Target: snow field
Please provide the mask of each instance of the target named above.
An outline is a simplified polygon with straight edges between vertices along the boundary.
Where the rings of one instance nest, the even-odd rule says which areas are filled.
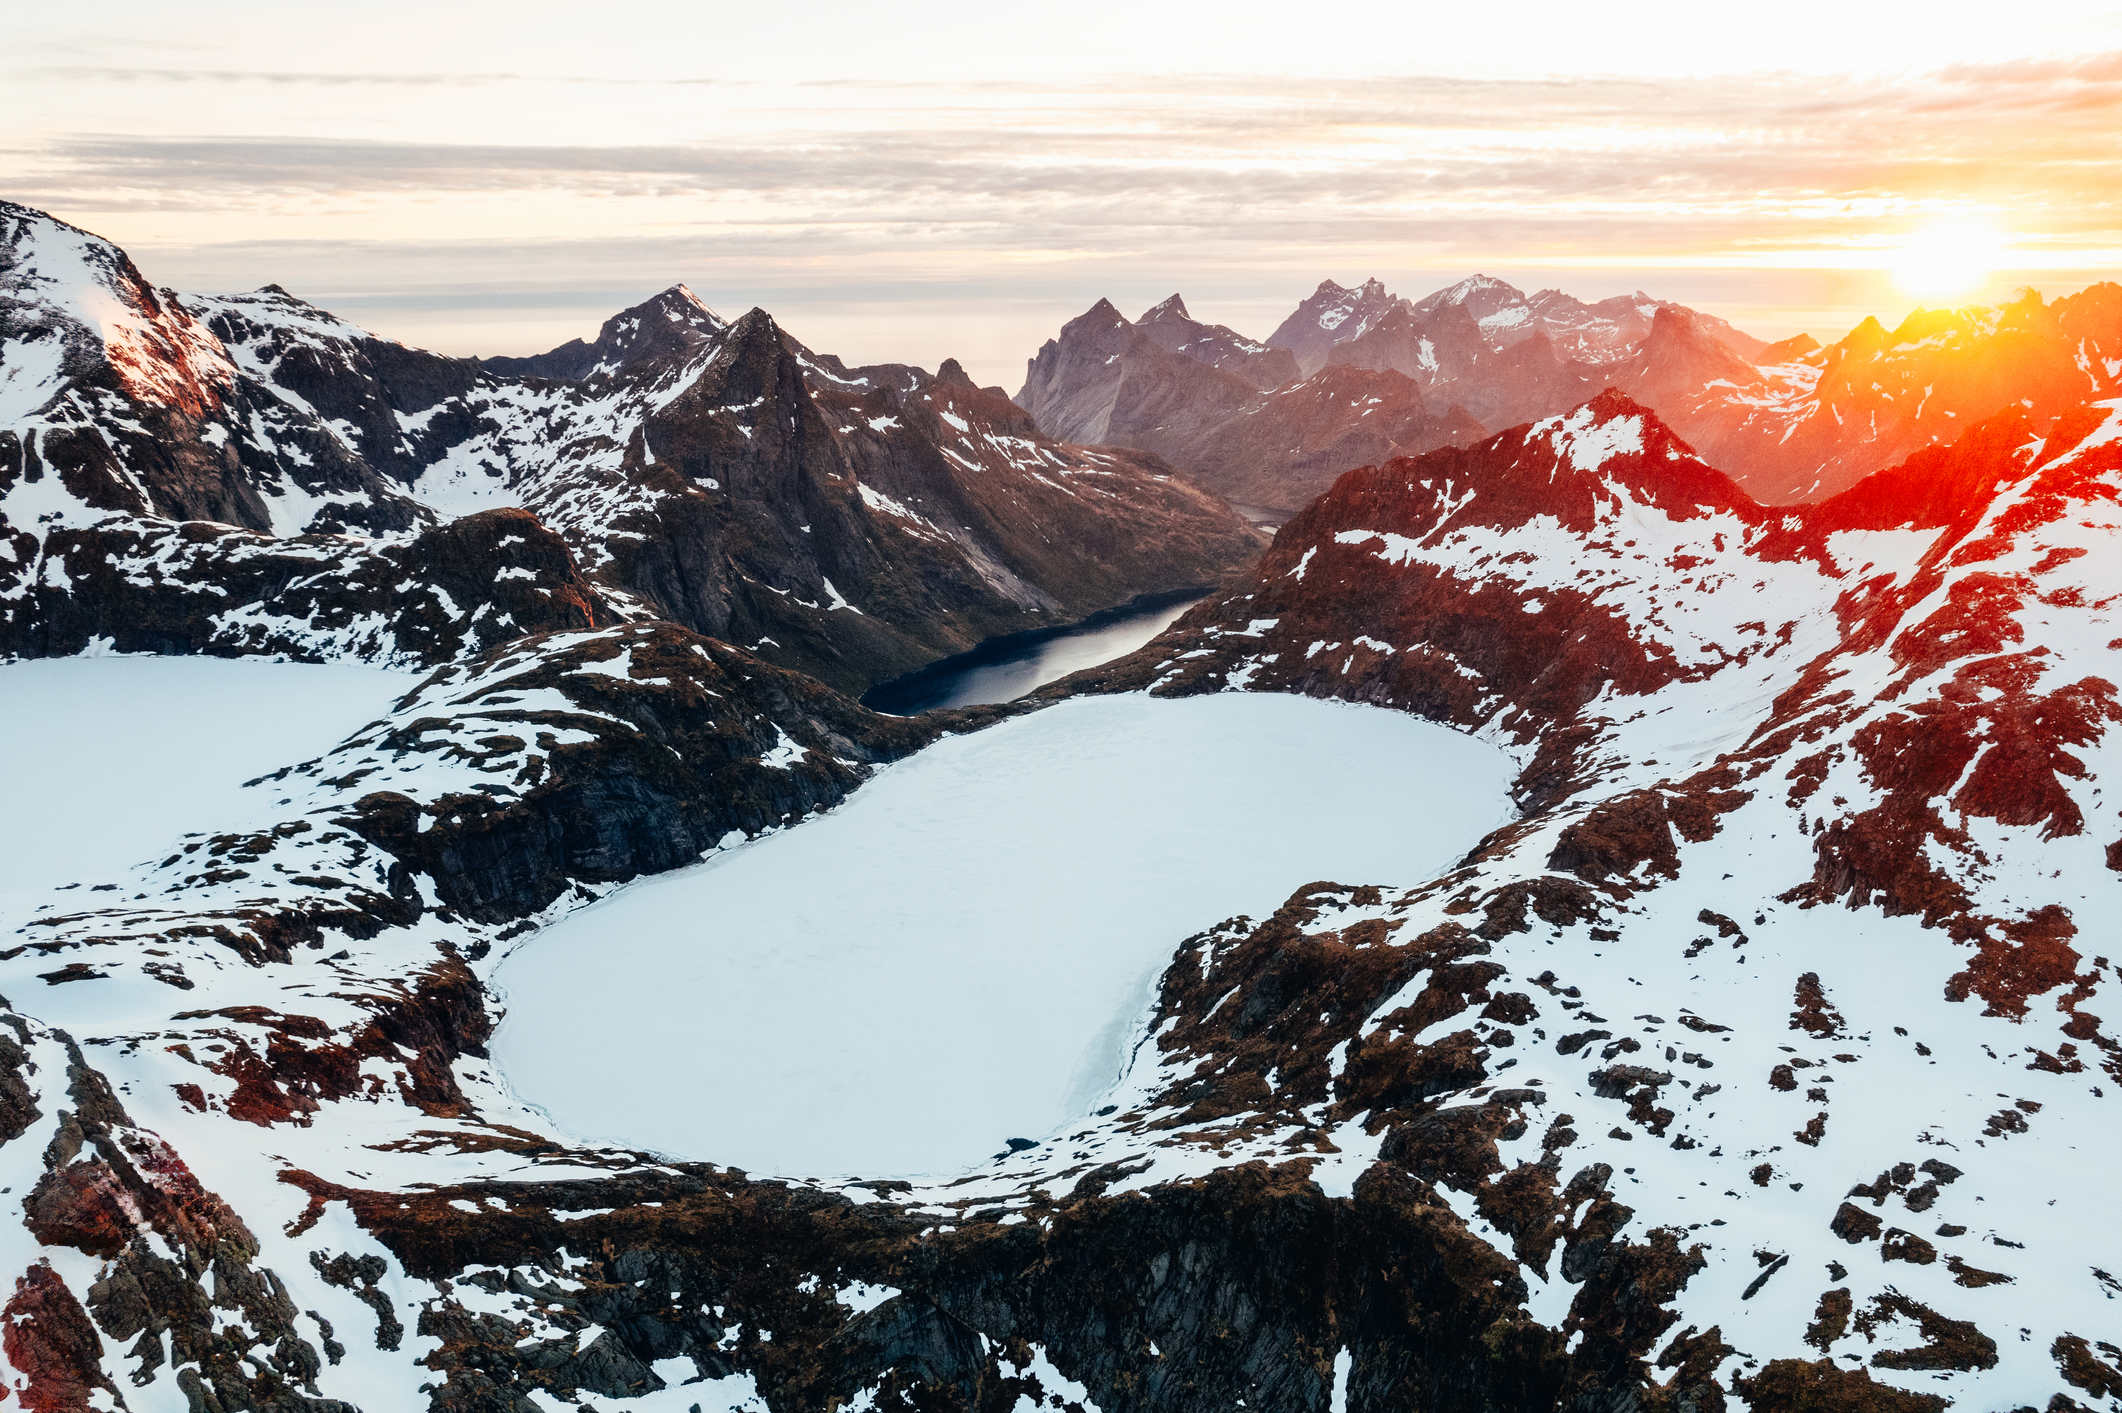
[[[104,880],[161,853],[186,834],[254,825],[276,798],[243,782],[326,751],[418,683],[412,674],[344,664],[323,665],[196,657],[113,656],[0,663],[0,775],[10,807],[0,811],[0,923],[9,931],[59,886]]]
[[[762,1172],[808,1176],[941,1174],[980,1163],[1012,1137],[1038,1138],[1092,1109],[1117,1076],[1158,978],[1183,939],[1240,911],[1264,916],[1313,880],[1413,884],[1436,874],[1507,817],[1511,761],[1495,748],[1395,712],[1287,696],[1230,694],[1170,701],[1134,696],[1074,700],[928,749],[882,773],[838,810],[681,871],[640,882],[536,935],[496,973],[507,1009],[493,1052],[511,1086],[568,1131]]]

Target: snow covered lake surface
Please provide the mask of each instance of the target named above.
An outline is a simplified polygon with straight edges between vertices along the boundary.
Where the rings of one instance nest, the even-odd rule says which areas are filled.
[[[507,1006],[493,1053],[514,1091],[575,1134],[782,1176],[910,1176],[953,1173],[984,1161],[1013,1137],[1039,1138],[1095,1108],[1134,1042],[1161,973],[1185,938],[1240,912],[1264,918],[1307,882],[1416,884],[1443,870],[1509,815],[1510,760],[1491,746],[1397,712],[1290,696],[1240,693],[1172,700],[1135,696],[1076,699],[930,748],[881,772],[838,810],[679,871],[634,884],[529,939],[496,973]]]
[[[321,753],[379,714],[419,680],[416,675],[367,667],[191,657],[115,656],[0,663],[0,777],[9,803],[0,813],[0,931],[10,930],[61,884],[107,879],[156,856],[186,834],[269,821],[272,797],[242,782]]]

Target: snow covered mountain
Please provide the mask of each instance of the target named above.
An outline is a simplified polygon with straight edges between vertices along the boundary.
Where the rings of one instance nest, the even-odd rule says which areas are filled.
[[[1271,347],[1287,349],[1297,358],[1301,372],[1308,376],[1323,366],[1334,347],[1367,334],[1377,321],[1403,302],[1374,277],[1353,290],[1326,279],[1265,340]]]
[[[2121,770],[2122,403],[2083,404],[2042,435],[2019,409],[1815,506],[1767,510],[1694,455],[1648,409],[1612,394],[1478,445],[1353,473],[1283,529],[1254,579],[1079,689],[1291,691],[1388,704],[1453,724],[1520,754],[1522,817],[1429,886],[1399,895],[1322,887],[1261,927],[1239,924],[1199,942],[1166,973],[1145,1130],[1184,1124],[1231,1159],[1334,1148],[1312,1171],[1454,1213],[1494,1258],[1492,1332],[1520,1308],[1560,1340],[1528,1405],[1570,1404],[1626,1363],[1665,1399],[1766,1408],[2112,1406],[2122,1394],[2105,1177],[2122,1153],[2111,1117],[2122,1049],[2104,1021],[2118,984],[2103,925],[2122,901],[2122,815],[2104,791]],[[1354,1367],[1388,1355],[1357,1336]]]
[[[1764,506],[1643,402],[1612,390],[1506,432],[1347,472],[1285,525],[1263,558],[1140,652],[1009,706],[890,718],[772,657],[848,653],[855,609],[922,643],[977,623],[1007,584],[1075,584],[1132,553],[1209,554],[1229,523],[1145,458],[1058,442],[957,369],[851,368],[800,347],[758,312],[726,322],[677,289],[536,360],[446,360],[375,339],[278,291],[200,301],[151,288],[108,246],[12,208],[0,281],[0,647],[350,659],[385,677],[303,757],[245,774],[212,802],[94,771],[95,738],[40,775],[39,793],[96,797],[68,818],[162,812],[171,837],[140,861],[0,887],[0,1386],[25,1409],[868,1410],[1358,1413],[1403,1409],[2122,1410],[2122,1242],[2110,1217],[2122,1066],[2110,921],[2122,904],[2122,494],[2122,395],[2010,407],[1817,504]],[[991,724],[1122,692],[1137,716],[1167,698],[1273,693],[1372,704],[1459,731],[1479,770],[1357,777],[1377,851],[1257,914],[1173,928],[1155,988],[1111,1021],[1126,1067],[1057,1129],[940,1178],[774,1178],[571,1135],[514,1089],[491,1055],[509,949],[567,922],[592,942],[612,892],[801,829],[948,734],[976,761]],[[1353,453],[1342,411],[1383,417],[1407,374],[1332,361],[1269,393],[1103,318],[1085,331],[1232,380],[1319,462]],[[1667,308],[1616,362],[1639,387],[1683,389],[1751,354]],[[877,1047],[924,1020],[884,991],[769,1039],[808,1061],[830,1023]],[[697,1023],[632,1083],[669,1101],[735,1083]],[[1486,810],[1490,765],[1515,779],[1507,818],[1437,868],[1410,823]],[[81,659],[22,668],[99,667],[144,728],[169,713],[135,660]],[[1075,776],[1098,743],[1056,733],[1001,791],[1044,800],[1037,773]],[[802,643],[739,643],[645,614],[681,612]],[[1191,761],[1192,777],[1121,758],[1125,773],[1243,782],[1247,762]],[[543,1041],[566,1052],[614,1048],[609,1028],[564,1022]],[[1508,302],[1484,287],[1435,315],[1474,328]],[[1272,835],[1286,802],[1266,791],[1228,812]],[[1051,1000],[1004,984],[986,1003],[1007,1021]],[[58,814],[17,799],[18,833]]]
[[[0,207],[0,505],[1,651],[33,655],[78,651],[88,636],[157,651],[166,644],[66,566],[91,542],[96,560],[148,555],[156,568],[126,580],[132,600],[166,585],[181,598],[149,616],[191,619],[182,636],[192,650],[245,651],[248,618],[293,611],[245,598],[219,567],[240,547],[251,562],[287,543],[332,581],[387,550],[379,537],[410,537],[457,517],[521,507],[565,546],[568,580],[539,585],[566,613],[514,618],[472,638],[488,646],[531,628],[657,617],[679,622],[856,690],[1000,633],[1070,621],[1141,594],[1207,583],[1257,550],[1255,537],[1226,509],[1139,454],[1055,444],[1000,392],[976,388],[952,362],[934,374],[896,364],[856,370],[800,346],[760,310],[725,322],[680,287],[612,318],[596,337],[529,359],[453,360],[379,339],[274,287],[232,297],[179,296],[150,286],[116,248],[32,210]],[[332,619],[369,614],[372,608],[304,602],[320,646]],[[508,607],[453,597],[435,610],[470,624]],[[504,583],[526,564],[496,563],[459,581]],[[298,634],[275,631],[271,651],[289,651]]]

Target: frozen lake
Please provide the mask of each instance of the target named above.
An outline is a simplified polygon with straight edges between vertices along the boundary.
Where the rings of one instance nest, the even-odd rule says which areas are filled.
[[[1184,938],[1239,912],[1264,917],[1307,882],[1416,884],[1444,869],[1507,817],[1511,762],[1499,751],[1446,728],[1380,709],[1269,694],[1227,694],[1162,702],[1141,695],[1073,700],[931,748],[882,772],[836,811],[677,872],[642,881],[534,936],[498,970],[507,1009],[494,1056],[515,1091],[572,1133],[767,1173],[808,1176],[943,1174],[981,1163],[1014,1135],[1037,1139],[1097,1106],[1146,1013],[1155,982]]]
[[[0,664],[0,781],[5,781],[9,807],[0,813],[0,931],[9,930],[58,884],[101,880],[163,853],[184,834],[271,821],[272,795],[244,788],[243,781],[321,753],[382,712],[420,679],[416,675],[367,667],[194,657],[117,656],[37,660]]]

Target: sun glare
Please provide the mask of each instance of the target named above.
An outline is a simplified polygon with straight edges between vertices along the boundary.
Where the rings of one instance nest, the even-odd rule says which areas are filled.
[[[1972,295],[1999,266],[2004,249],[2003,237],[1995,227],[1976,220],[1955,219],[1936,222],[1914,231],[1894,255],[1890,267],[1897,285],[1907,294],[1924,299],[1949,299]]]

